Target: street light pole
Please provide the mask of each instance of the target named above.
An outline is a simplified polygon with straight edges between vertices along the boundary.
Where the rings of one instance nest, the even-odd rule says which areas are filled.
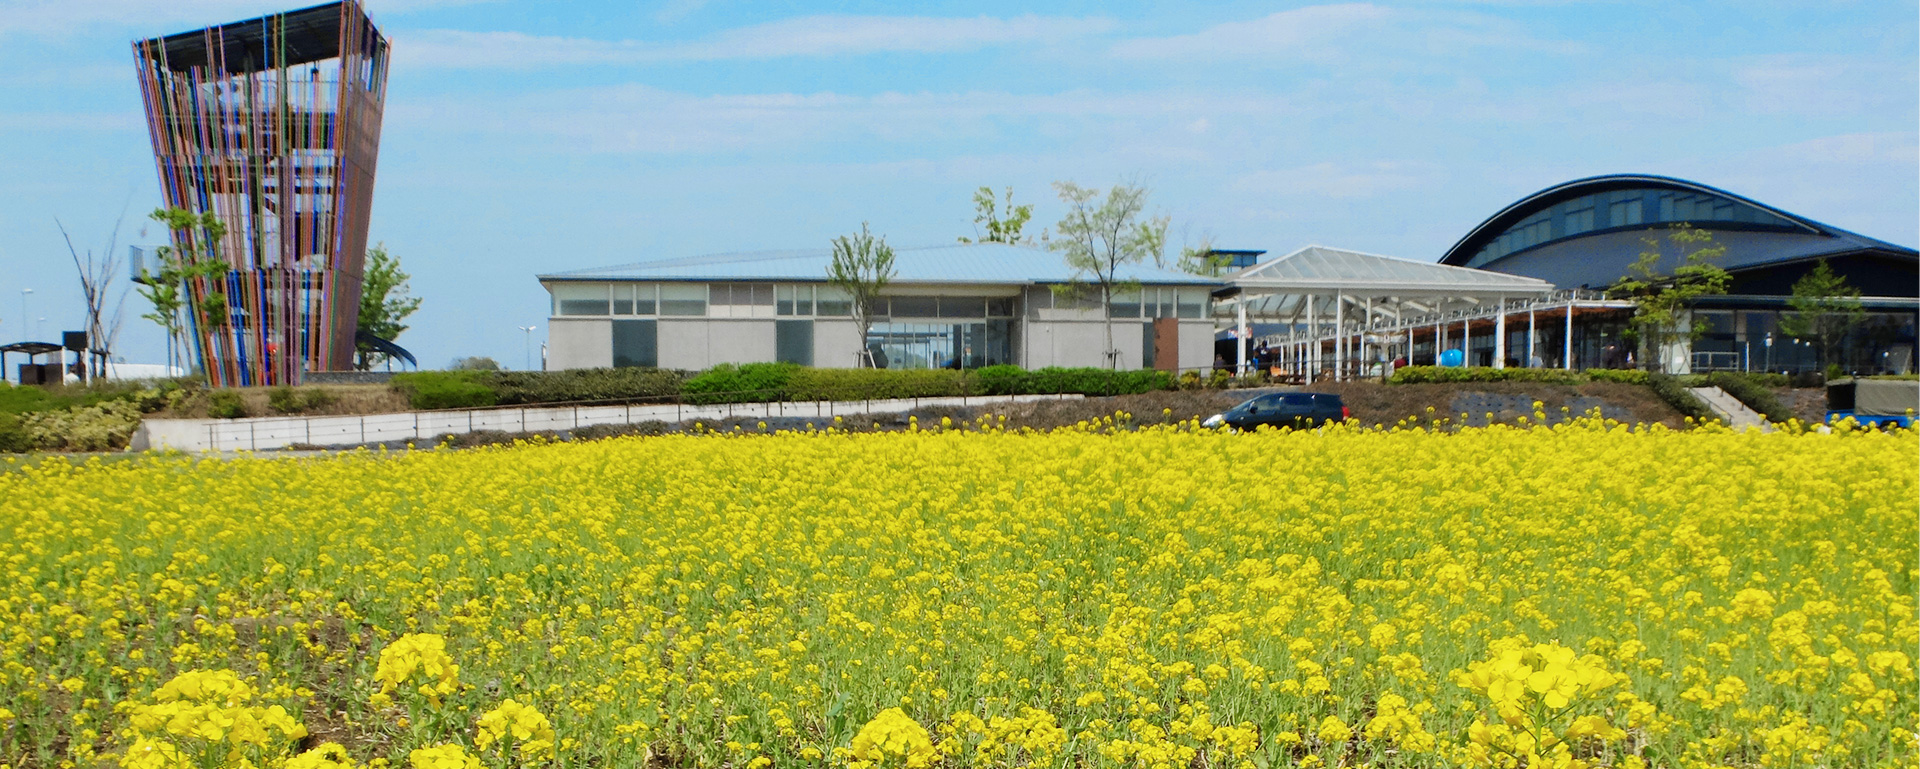
[[[531,333],[538,326],[530,325],[516,327],[525,333],[525,358],[523,364],[524,370],[531,371]]]

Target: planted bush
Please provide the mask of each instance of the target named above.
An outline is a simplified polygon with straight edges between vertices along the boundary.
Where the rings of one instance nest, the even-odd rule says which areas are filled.
[[[88,406],[25,414],[21,421],[30,442],[38,448],[80,451],[103,451],[124,448],[140,422],[141,412],[135,404],[125,400],[111,400]]]
[[[968,394],[968,384],[960,371],[948,369],[826,369],[806,368],[793,371],[787,387],[789,399],[799,401],[822,400],[849,400],[956,396]]]
[[[271,388],[268,395],[268,405],[271,410],[280,414],[298,414],[320,409],[335,402],[337,398],[333,393],[321,388],[308,388],[296,389],[286,386]]]
[[[1451,367],[1429,366],[1407,366],[1396,369],[1387,381],[1391,384],[1494,382],[1530,382],[1571,385],[1595,381],[1618,382],[1632,384],[1645,384],[1647,375],[1645,371],[1598,369],[1583,371],[1570,371],[1562,369],[1538,368]]]
[[[1649,373],[1646,382],[1654,393],[1683,416],[1692,418],[1698,421],[1717,420],[1718,416],[1702,401],[1691,392],[1676,378],[1670,375]]]
[[[499,404],[522,404],[653,399],[675,396],[681,392],[682,376],[666,369],[634,367],[560,370],[556,371],[508,371],[484,372],[481,380],[493,387]]]
[[[1010,395],[1028,392],[1027,387],[1028,372],[1019,366],[1011,365],[994,365],[971,371],[967,377],[969,394],[984,395]]]
[[[210,416],[223,419],[243,418],[249,415],[245,404],[239,393],[229,390],[215,390],[208,394],[209,401],[208,412]]]
[[[425,410],[481,407],[495,405],[499,400],[495,390],[485,382],[487,372],[469,371],[423,371],[395,374],[389,384],[406,396],[412,408]]]
[[[1784,422],[1793,417],[1791,410],[1767,387],[1754,377],[1732,372],[1713,372],[1707,378],[1708,384],[1720,388],[1771,422]]]
[[[802,367],[786,363],[751,363],[742,365],[726,364],[715,366],[685,382],[680,388],[686,402],[700,404],[734,402],[764,402],[784,399],[789,378]]]

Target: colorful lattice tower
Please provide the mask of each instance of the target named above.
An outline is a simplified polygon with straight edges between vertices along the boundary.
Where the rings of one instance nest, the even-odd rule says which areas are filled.
[[[172,232],[176,252],[225,263],[224,275],[213,269],[186,281],[188,337],[212,384],[226,386],[298,384],[306,371],[346,370],[352,367],[390,46],[356,0],[347,0],[133,43],[162,193],[168,206],[217,217],[228,233],[211,244],[198,229]]]

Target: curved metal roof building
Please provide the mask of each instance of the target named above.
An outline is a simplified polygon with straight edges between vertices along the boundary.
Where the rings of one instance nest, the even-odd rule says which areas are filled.
[[[1509,205],[1470,231],[1445,254],[1440,263],[1540,278],[1563,288],[1602,288],[1615,282],[1645,249],[1650,232],[1683,222],[1713,232],[1715,243],[1729,249],[1721,265],[1734,276],[1731,294],[1751,296],[1787,296],[1796,280],[1821,258],[1869,297],[1913,298],[1920,294],[1920,251],[1830,226],[1708,185],[1664,176],[1625,174],[1583,178],[1549,187]]]

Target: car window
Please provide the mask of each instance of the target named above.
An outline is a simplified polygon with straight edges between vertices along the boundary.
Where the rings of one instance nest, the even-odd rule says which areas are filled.
[[[1252,404],[1264,408],[1270,408],[1280,406],[1282,396],[1275,394],[1258,397]]]
[[[1309,394],[1290,394],[1285,397],[1285,403],[1290,406],[1303,407],[1310,407],[1313,402],[1313,396]]]

